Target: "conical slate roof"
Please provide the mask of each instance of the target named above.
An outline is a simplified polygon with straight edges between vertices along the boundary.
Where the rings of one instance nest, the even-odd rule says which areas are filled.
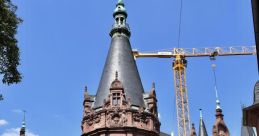
[[[133,55],[132,50],[129,39],[130,35],[130,30],[128,25],[126,21],[127,17],[126,10],[122,10],[125,12],[117,12],[114,15],[115,23],[110,33],[110,35],[112,38],[111,44],[103,71],[98,90],[96,96],[94,107],[97,108],[102,106],[104,100],[108,97],[110,89],[111,84],[114,79],[114,75],[118,72],[118,80],[120,80],[124,88],[126,99],[130,98],[130,103],[135,106],[144,107],[144,103],[143,96],[144,91],[135,61]],[[116,9],[125,9],[123,2],[119,0],[116,6]]]
[[[110,85],[114,79],[114,74],[115,76],[116,71],[118,71],[119,76],[118,79],[122,82],[124,89],[127,100],[129,98],[132,105],[139,106],[144,106],[144,102],[143,97],[144,90],[141,81],[135,61],[132,52],[132,50],[129,39],[126,35],[120,34],[113,36],[112,39],[109,51],[103,71],[101,79],[97,93],[94,107],[96,108],[102,106],[104,100],[108,97]]]

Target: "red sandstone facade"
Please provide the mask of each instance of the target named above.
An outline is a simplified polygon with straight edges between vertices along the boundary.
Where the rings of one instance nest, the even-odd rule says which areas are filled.
[[[121,82],[116,78],[111,85],[110,89],[110,93],[106,100],[104,100],[102,110],[95,110],[91,108],[94,101],[92,97],[88,94],[87,90],[85,93],[84,108],[84,115],[82,123],[82,132],[83,130],[82,136],[158,136],[160,132],[160,123],[158,119],[157,112],[156,96],[154,87],[152,87],[151,93],[145,98],[148,109],[142,108],[132,107],[130,99],[126,100],[123,86]]]

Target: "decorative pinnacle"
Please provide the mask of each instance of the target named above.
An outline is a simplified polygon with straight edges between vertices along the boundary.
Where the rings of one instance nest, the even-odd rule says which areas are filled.
[[[200,118],[202,119],[203,118],[202,109],[199,109],[200,113]]]
[[[118,80],[118,71],[116,71],[115,75],[115,79]]]
[[[124,6],[124,4],[123,0],[118,0],[118,1],[116,6],[120,5]]]

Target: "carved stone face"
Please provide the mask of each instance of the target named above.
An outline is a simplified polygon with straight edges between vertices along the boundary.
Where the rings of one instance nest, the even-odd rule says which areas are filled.
[[[254,104],[255,104],[259,103],[259,82],[258,80],[254,88]]]

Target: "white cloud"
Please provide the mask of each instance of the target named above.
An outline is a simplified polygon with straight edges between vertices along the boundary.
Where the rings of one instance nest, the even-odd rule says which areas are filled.
[[[6,120],[2,119],[0,119],[0,126],[4,126],[8,124],[8,122]]]
[[[0,135],[1,136],[19,136],[19,134],[20,128],[14,128],[6,130],[3,134]],[[38,136],[40,135],[34,134],[34,133],[27,130],[26,132],[26,136]]]

